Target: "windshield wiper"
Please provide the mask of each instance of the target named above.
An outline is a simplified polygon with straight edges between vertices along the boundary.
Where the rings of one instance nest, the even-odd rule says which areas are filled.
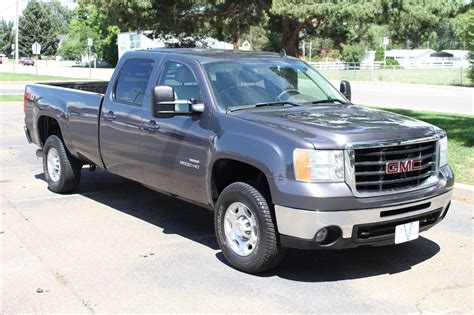
[[[260,107],[275,106],[283,106],[287,105],[296,106],[300,106],[302,105],[297,103],[286,101],[276,101],[272,102],[266,102],[258,103],[250,105],[246,105],[229,107],[228,110],[231,112],[248,109]]]
[[[328,98],[330,99],[316,100],[318,101],[307,102],[310,104],[316,104],[336,102],[343,104],[352,104],[343,101],[339,99],[338,99]]]

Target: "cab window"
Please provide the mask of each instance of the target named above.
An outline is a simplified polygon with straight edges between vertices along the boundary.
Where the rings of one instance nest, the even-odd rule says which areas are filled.
[[[141,105],[144,97],[147,85],[153,70],[154,60],[148,59],[130,59],[125,63],[120,71],[115,87],[114,94],[114,98],[116,101],[136,105]]]
[[[197,101],[202,101],[202,99],[196,79],[194,75],[188,67],[180,63],[174,62],[168,62],[165,66],[163,71],[160,77],[157,85],[164,85],[173,87],[175,95],[175,100],[186,100],[193,99]]]

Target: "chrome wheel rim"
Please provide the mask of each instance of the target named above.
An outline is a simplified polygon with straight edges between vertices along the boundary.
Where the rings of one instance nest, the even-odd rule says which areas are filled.
[[[51,148],[48,150],[47,157],[47,171],[49,176],[52,181],[56,182],[59,180],[60,176],[60,172],[61,168],[59,154],[56,148]]]
[[[224,229],[226,240],[232,250],[239,256],[248,256],[254,251],[258,241],[258,227],[255,215],[244,203],[238,202],[233,202],[226,210],[224,218]]]

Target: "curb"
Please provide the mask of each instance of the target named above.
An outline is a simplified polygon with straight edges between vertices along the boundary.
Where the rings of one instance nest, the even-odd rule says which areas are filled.
[[[454,196],[453,196],[455,200],[472,204],[474,204],[474,186],[456,183],[454,186]]]

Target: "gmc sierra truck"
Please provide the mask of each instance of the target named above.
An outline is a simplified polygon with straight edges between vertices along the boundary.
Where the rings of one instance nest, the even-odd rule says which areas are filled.
[[[305,62],[282,54],[216,50],[182,49],[158,49],[125,53],[109,82],[27,84],[24,100],[26,138],[41,148],[36,153],[43,158],[44,174],[50,190],[57,193],[69,193],[79,186],[82,166],[97,167],[141,183],[149,188],[213,210],[217,241],[225,257],[232,266],[250,274],[275,268],[283,259],[286,248],[311,249],[336,249],[397,244],[416,239],[420,232],[431,228],[445,217],[450,205],[454,176],[448,162],[448,142],[444,131],[430,124],[388,112],[356,106],[351,103],[350,83],[342,80],[339,91]]]

